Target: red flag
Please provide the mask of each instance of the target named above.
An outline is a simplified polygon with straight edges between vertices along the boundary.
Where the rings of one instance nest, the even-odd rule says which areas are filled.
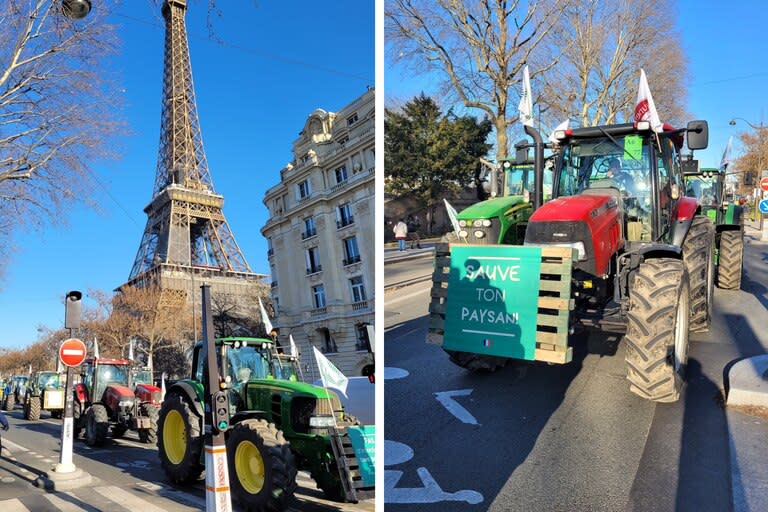
[[[640,81],[637,99],[634,112],[634,119],[635,123],[642,121],[646,121],[650,122],[651,128],[656,132],[662,132],[663,126],[660,120],[649,88],[644,70],[641,69]]]

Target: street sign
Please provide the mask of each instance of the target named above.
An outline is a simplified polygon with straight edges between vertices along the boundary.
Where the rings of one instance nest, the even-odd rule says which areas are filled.
[[[762,191],[768,191],[768,177],[763,177],[760,181],[760,186]]]
[[[763,199],[759,204],[758,206],[760,211],[764,214],[768,214],[768,199]]]
[[[81,365],[86,356],[86,346],[80,339],[74,338],[70,338],[61,343],[59,350],[59,358],[63,364],[69,367],[75,367]]]

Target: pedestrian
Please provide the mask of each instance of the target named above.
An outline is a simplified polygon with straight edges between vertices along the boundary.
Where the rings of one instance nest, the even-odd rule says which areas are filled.
[[[421,225],[418,216],[414,216],[409,214],[406,224],[407,224],[408,237],[411,242],[410,248],[414,250],[414,245],[420,249],[420,241],[419,230]]]
[[[408,231],[407,225],[401,217],[398,223],[394,226],[393,230],[395,238],[398,242],[399,251],[406,251],[406,242]]]
[[[9,423],[5,414],[1,411],[0,412],[0,425],[4,431],[10,430],[9,429]]]

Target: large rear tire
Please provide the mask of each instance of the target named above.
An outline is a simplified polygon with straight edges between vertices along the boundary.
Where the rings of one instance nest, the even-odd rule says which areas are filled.
[[[106,408],[103,404],[98,403],[92,405],[88,410],[86,416],[86,443],[90,446],[102,446],[106,439],[109,427],[109,420]]]
[[[696,216],[693,220],[682,247],[683,253],[683,259],[689,277],[691,313],[689,327],[692,332],[705,332],[709,330],[712,313],[712,303],[714,282],[713,275],[714,227],[711,220],[705,216]]]
[[[202,419],[192,409],[188,402],[177,393],[170,393],[164,400],[159,413],[158,426],[158,452],[162,466],[168,479],[174,483],[190,483],[196,481],[204,470],[204,466],[200,462],[200,458],[203,447],[202,428]]]
[[[41,407],[40,396],[29,396],[26,401],[25,410],[25,416],[27,420],[33,421],[37,421],[40,419]]]
[[[247,511],[276,510],[284,510],[288,505],[296,489],[296,464],[289,444],[275,425],[259,419],[249,419],[238,423],[230,430],[226,444],[232,496]]]
[[[627,332],[625,336],[627,377],[630,383],[630,390],[643,398],[658,402],[674,402],[678,400],[684,383],[684,375],[688,354],[688,341],[690,306],[688,277],[682,260],[660,258],[644,261],[635,274],[629,294],[629,306]]]
[[[743,250],[744,244],[741,230],[733,230],[729,231],[723,231],[720,236],[719,256],[718,261],[718,287],[725,289],[739,289],[741,285],[741,280],[743,261]]]
[[[141,443],[153,444],[157,444],[158,421],[159,415],[159,408],[155,406],[144,404],[140,406],[143,415],[149,418],[150,422],[150,427],[145,429],[139,429],[138,433]]]
[[[6,397],[4,403],[4,410],[9,411],[13,411],[15,406],[15,402],[16,402],[14,393],[9,393]]]
[[[492,356],[449,350],[445,350],[453,363],[472,372],[491,373],[506,366],[510,359],[502,357]]]

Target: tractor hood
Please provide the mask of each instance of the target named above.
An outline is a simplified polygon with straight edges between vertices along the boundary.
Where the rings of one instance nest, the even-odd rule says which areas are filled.
[[[536,211],[532,215],[529,220],[530,223],[542,221],[568,221],[585,220],[598,215],[598,211],[612,199],[611,194],[602,195],[588,194],[574,196],[564,197],[554,199],[543,205]]]
[[[116,384],[111,384],[106,388],[105,393],[106,397],[105,401],[108,402],[112,400],[116,400],[133,399],[135,395],[133,391],[128,387],[122,385]]]
[[[523,196],[508,196],[506,197],[498,197],[480,202],[472,205],[461,211],[458,215],[458,220],[463,220],[486,219],[501,216],[509,209],[513,207],[524,203]]]
[[[249,381],[249,386],[256,386],[264,388],[271,388],[275,390],[284,391],[294,394],[301,394],[310,395],[316,398],[332,398],[336,396],[332,390],[298,381],[294,381],[273,379],[255,379]]]

